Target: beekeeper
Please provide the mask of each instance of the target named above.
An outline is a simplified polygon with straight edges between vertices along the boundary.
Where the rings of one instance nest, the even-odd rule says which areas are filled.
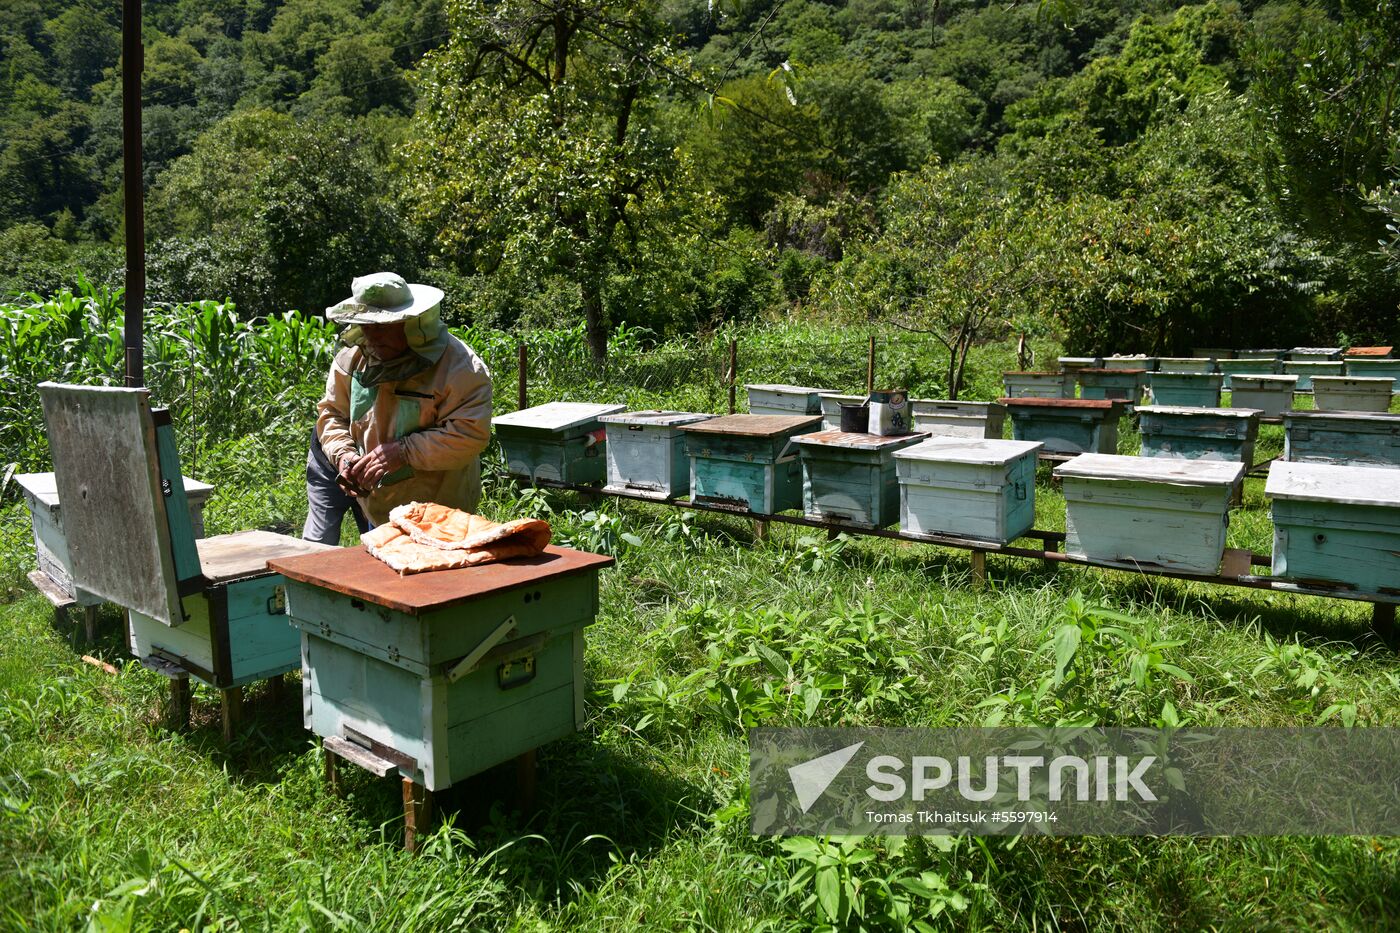
[[[350,298],[326,310],[328,319],[346,326],[318,408],[316,436],[326,461],[336,470],[329,482],[308,476],[309,508],[303,538],[337,544],[345,502],[337,501],[336,488],[356,498],[368,519],[376,525],[386,522],[391,508],[413,501],[431,502],[472,512],[480,496],[480,455],[489,441],[492,394],[490,375],[482,360],[440,322],[441,289],[409,283],[394,273],[382,272],[354,279]]]

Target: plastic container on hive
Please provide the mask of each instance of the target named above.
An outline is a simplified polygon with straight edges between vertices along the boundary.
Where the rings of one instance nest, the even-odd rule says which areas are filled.
[[[1061,372],[1003,372],[1003,382],[1008,397],[1045,398],[1070,398],[1074,397],[1075,373]]]
[[[1224,378],[1221,374],[1206,373],[1159,372],[1148,374],[1148,385],[1153,405],[1175,406],[1218,407]]]
[[[1140,401],[1146,378],[1146,370],[1138,369],[1106,368],[1094,370],[1082,370],[1078,375],[1080,387],[1080,398],[1094,400],[1118,400],[1134,406]]]
[[[1395,380],[1392,386],[1392,393],[1400,392],[1400,359],[1392,359],[1384,357],[1365,357],[1363,358],[1348,358],[1345,362],[1345,375],[1354,377],[1391,378]]]
[[[300,635],[305,726],[319,736],[352,744],[396,765],[400,775],[435,791],[573,732],[582,724],[584,688],[584,628],[594,621],[598,604],[598,572],[613,559],[551,546],[541,557],[402,577],[361,549],[343,549],[316,558],[272,562],[287,578],[287,612]]]
[[[1276,419],[1293,408],[1295,388],[1299,377],[1295,375],[1252,375],[1238,374],[1233,380],[1234,385],[1231,394],[1231,407],[1260,410],[1262,417]]]
[[[1145,406],[1138,409],[1142,456],[1231,461],[1252,466],[1260,413],[1253,409],[1158,406]]]
[[[604,415],[599,418],[607,434],[606,458],[608,490],[660,498],[672,498],[686,495],[689,490],[689,462],[680,426],[699,422],[715,417],[708,414],[650,410]]]
[[[1207,357],[1187,357],[1179,358],[1163,357],[1158,359],[1158,373],[1186,373],[1191,374],[1216,372],[1216,367],[1214,359]]]
[[[1388,377],[1316,376],[1313,380],[1314,406],[1315,410],[1344,411],[1383,412],[1388,410],[1395,380]]]
[[[812,416],[737,414],[679,427],[684,434],[691,472],[691,496],[695,501],[746,509],[761,514],[770,514],[800,507],[802,500],[802,473],[798,455],[792,440],[795,436],[811,432],[819,426],[820,418]]]
[[[1400,467],[1400,415],[1383,413],[1298,411],[1284,414],[1285,443],[1283,460],[1293,462],[1316,462],[1343,465],[1362,465],[1391,468]]]
[[[1001,399],[1012,420],[1012,433],[1015,440],[1042,443],[1044,452],[1058,454],[1077,454],[1085,452],[1114,453],[1117,448],[1117,431],[1118,419],[1123,410],[1123,403],[1109,400],[1062,399]]]
[[[1341,360],[1331,361],[1310,360],[1298,361],[1289,360],[1283,363],[1282,367],[1284,374],[1297,375],[1299,379],[1297,385],[1297,391],[1308,392],[1312,391],[1312,379],[1316,376],[1339,376],[1343,374],[1345,365]]]
[[[929,439],[894,454],[900,487],[901,531],[912,535],[951,536],[1005,544],[1029,531],[1034,524],[1036,462],[1041,443],[987,439],[942,437]]]
[[[925,435],[884,436],[866,433],[847,433],[839,431],[823,431],[792,438],[794,445],[799,449],[803,476],[803,510],[808,517],[872,528],[888,526],[898,520],[899,490],[893,454],[922,441]]]
[[[550,482],[576,484],[602,483],[605,479],[605,432],[599,420],[601,416],[624,411],[626,405],[553,402],[493,418],[493,428],[505,455],[509,474],[530,482]]]
[[[1316,463],[1275,462],[1271,466],[1265,491],[1270,500],[1274,527],[1273,574],[1304,584],[1319,583],[1345,586],[1361,593],[1400,599],[1400,470]]]
[[[865,404],[870,396],[862,394],[860,395],[823,392],[820,397],[822,420],[822,430],[841,430],[841,409],[843,405],[850,406],[857,406]]]
[[[1271,356],[1263,358],[1252,358],[1222,359],[1217,361],[1218,370],[1225,376],[1224,387],[1228,389],[1233,389],[1233,376],[1238,375],[1274,375],[1281,372],[1280,363],[1277,358]]]
[[[1006,410],[1002,404],[987,402],[969,402],[945,400],[916,400],[912,401],[915,430],[934,436],[951,436],[1000,439],[1003,435]]]
[[[746,386],[750,414],[786,415],[823,414],[821,395],[831,393],[828,389],[779,384],[755,384]]]
[[[1244,464],[1215,461],[1085,454],[1055,468],[1055,475],[1061,479],[1066,506],[1066,553],[1096,563],[1130,567],[1148,564],[1188,573],[1213,574],[1218,571],[1224,552],[1230,498],[1245,469]]]

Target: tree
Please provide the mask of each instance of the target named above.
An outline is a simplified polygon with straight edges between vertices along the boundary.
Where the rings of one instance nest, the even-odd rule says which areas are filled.
[[[648,0],[451,0],[446,8],[453,35],[446,47],[425,56],[419,81],[421,98],[409,149],[411,197],[419,220],[431,231],[439,254],[454,264],[526,279],[559,273],[578,283],[591,352],[600,360],[606,357],[608,316],[604,298],[607,280],[622,265],[624,243],[641,235],[640,220],[668,201],[667,181],[674,168],[674,147],[652,130],[655,98],[686,65],[673,52]]]

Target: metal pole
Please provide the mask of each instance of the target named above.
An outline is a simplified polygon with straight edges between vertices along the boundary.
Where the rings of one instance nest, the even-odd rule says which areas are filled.
[[[521,342],[518,346],[518,405],[517,409],[522,411],[528,408],[527,377],[527,349],[525,343]]]
[[[728,413],[733,415],[736,411],[737,351],[737,340],[732,338],[729,342],[729,354],[727,378],[728,388]]]
[[[122,112],[125,245],[125,314],[124,318],[125,386],[138,387],[144,385],[143,334],[143,312],[145,292],[144,207],[142,140],[141,81],[144,54],[141,39],[142,9],[141,0],[124,0],[122,27]]]

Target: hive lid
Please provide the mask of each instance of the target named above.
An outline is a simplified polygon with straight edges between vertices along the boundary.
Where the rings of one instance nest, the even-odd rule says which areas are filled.
[[[868,400],[869,396],[865,394],[843,394],[834,392],[824,391],[819,394],[822,399],[830,399],[839,403],[852,404],[861,404]]]
[[[1232,384],[1238,386],[1243,383],[1256,382],[1267,384],[1278,384],[1287,383],[1294,386],[1300,377],[1296,374],[1279,375],[1275,374],[1232,374]]]
[[[830,392],[830,389],[783,384],[745,384],[745,389],[753,389],[794,394],[805,393],[825,394]]]
[[[1225,375],[1218,373],[1191,373],[1169,372],[1153,372],[1148,374],[1149,382],[1164,381],[1183,381],[1207,379],[1223,381]]]
[[[1140,414],[1156,414],[1191,417],[1233,417],[1242,420],[1246,420],[1262,415],[1261,410],[1248,408],[1197,407],[1183,406],[1151,405],[1153,406],[1138,406],[1136,410]]]
[[[1057,358],[1057,361],[1061,363],[1079,363],[1094,364],[1098,363],[1101,358],[1097,357],[1086,357],[1062,356]]]
[[[553,431],[561,431],[597,420],[600,416],[624,411],[627,406],[620,404],[604,404],[561,402],[552,402],[492,418],[493,424]]]
[[[736,414],[714,418],[688,425],[680,425],[680,430],[690,433],[698,433],[762,437],[770,437],[807,429],[819,425],[822,419],[820,415],[770,415]]]
[[[1004,406],[994,402],[914,399],[910,403],[916,417],[921,414],[959,414],[985,416],[992,412],[1004,410]]]
[[[1000,465],[1043,448],[1042,442],[954,437],[935,437],[895,453],[896,458],[922,461],[945,462],[981,465]]]
[[[1288,352],[1293,353],[1302,353],[1317,354],[1321,353],[1330,354],[1341,354],[1341,347],[1294,347]]]
[[[1098,374],[1117,375],[1145,374],[1147,370],[1135,368],[1124,369],[1102,368],[1088,368],[1079,370],[1079,375],[1093,375]]]
[[[1236,462],[1152,457],[1138,457],[1107,454],[1085,453],[1055,468],[1054,475],[1096,479],[1140,481],[1190,486],[1232,486],[1244,474],[1245,464]]]
[[[1325,376],[1320,375],[1311,377],[1315,386],[1319,382],[1340,388],[1345,383],[1352,383],[1364,387],[1373,386],[1382,383],[1392,383],[1396,380],[1390,377],[1335,376],[1337,375]]]
[[[1400,414],[1377,412],[1314,410],[1310,411],[1284,411],[1283,416],[1285,422],[1300,421],[1321,420],[1366,423],[1400,427]]]
[[[638,425],[668,427],[694,423],[717,417],[711,414],[660,410],[642,410],[604,415],[598,418],[601,423],[610,424]]]
[[[1372,347],[1353,347],[1347,350],[1344,355],[1348,357],[1362,357],[1381,358],[1388,357],[1392,354],[1393,347],[1389,346],[1374,346]]]
[[[811,447],[830,447],[871,451],[888,450],[897,450],[917,443],[928,435],[920,431],[904,435],[889,436],[859,432],[844,432],[837,429],[796,436],[792,439],[793,443]]]
[[[1009,408],[1018,407],[1033,407],[1071,409],[1092,410],[1110,409],[1123,404],[1123,400],[1105,399],[1071,399],[1049,398],[1003,398],[998,400],[1000,404]]]
[[[1160,357],[1158,362],[1189,363],[1212,363],[1212,357]]]
[[[1379,467],[1300,462],[1275,461],[1271,464],[1265,490],[1267,497],[1283,500],[1333,502],[1347,504],[1396,507],[1400,505],[1400,469]]]

